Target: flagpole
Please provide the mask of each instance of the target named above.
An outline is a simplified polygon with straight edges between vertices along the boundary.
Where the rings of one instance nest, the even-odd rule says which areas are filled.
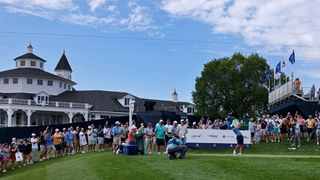
[[[276,82],[275,77],[275,68],[274,71],[274,76],[272,77],[274,77],[273,81],[274,79],[273,86],[273,90],[275,90],[275,80]]]

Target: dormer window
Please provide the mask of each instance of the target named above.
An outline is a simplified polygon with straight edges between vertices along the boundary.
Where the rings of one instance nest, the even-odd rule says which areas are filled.
[[[27,63],[23,60],[21,61],[20,62],[20,66],[25,66],[26,64]]]
[[[42,105],[48,105],[49,103],[49,97],[47,96],[38,96],[37,99],[37,104]]]
[[[34,66],[32,67],[36,66],[36,61],[30,61],[30,66]]]
[[[40,62],[40,68],[43,69],[43,64],[44,63]]]
[[[130,98],[125,98],[124,100],[124,104],[125,106],[129,106],[130,100]]]

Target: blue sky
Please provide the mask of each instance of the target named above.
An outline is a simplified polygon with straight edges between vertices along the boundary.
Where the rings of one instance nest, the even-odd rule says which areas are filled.
[[[45,70],[52,72],[63,51],[66,50],[66,54],[73,69],[73,78],[78,84],[75,88],[81,90],[104,90],[125,91],[140,97],[162,99],[171,99],[171,93],[175,87],[179,94],[179,100],[191,102],[191,93],[194,89],[195,79],[200,74],[204,64],[212,59],[221,57],[230,56],[235,52],[240,52],[246,55],[253,53],[258,53],[267,59],[270,66],[274,67],[281,60],[287,59],[293,48],[296,52],[296,63],[294,67],[295,75],[302,79],[304,87],[310,87],[313,83],[320,88],[318,68],[320,53],[319,49],[320,25],[318,20],[320,16],[316,7],[320,7],[320,2],[312,1],[307,4],[300,0],[281,1],[273,0],[266,2],[262,0],[249,1],[219,0],[215,1],[209,0],[87,0],[80,1],[71,0],[0,0],[0,63],[0,71],[15,67],[12,59],[26,52],[26,47],[31,41],[34,48],[34,53],[46,59]],[[286,71],[288,75],[292,69],[290,65]]]

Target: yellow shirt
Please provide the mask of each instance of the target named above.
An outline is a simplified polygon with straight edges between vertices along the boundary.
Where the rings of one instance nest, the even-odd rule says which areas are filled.
[[[53,144],[56,145],[62,144],[62,138],[61,134],[55,133],[53,137]]]
[[[315,120],[313,119],[308,118],[306,121],[307,127],[308,128],[314,128]]]

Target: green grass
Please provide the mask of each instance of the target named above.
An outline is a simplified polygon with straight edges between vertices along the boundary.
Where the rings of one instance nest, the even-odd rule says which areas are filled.
[[[270,157],[266,158],[262,157],[236,156],[222,155],[231,153],[233,149],[222,149],[204,150],[192,150],[188,152],[186,159],[180,160],[167,160],[165,155],[160,155],[156,154],[141,156],[135,156],[115,155],[110,152],[92,153],[62,157],[56,158],[24,167],[15,170],[0,174],[0,179],[9,180],[9,179],[18,180],[29,179],[33,180],[42,179],[93,179],[95,180],[104,179],[181,179],[185,180],[208,179],[289,179],[319,179],[320,173],[320,158],[304,158]],[[290,153],[287,149],[290,144],[266,143],[255,145],[244,151],[244,155],[256,154],[305,155],[320,156],[320,152],[316,152],[316,146],[311,143],[307,143],[303,144],[302,148]],[[215,156],[217,154],[222,156]]]

